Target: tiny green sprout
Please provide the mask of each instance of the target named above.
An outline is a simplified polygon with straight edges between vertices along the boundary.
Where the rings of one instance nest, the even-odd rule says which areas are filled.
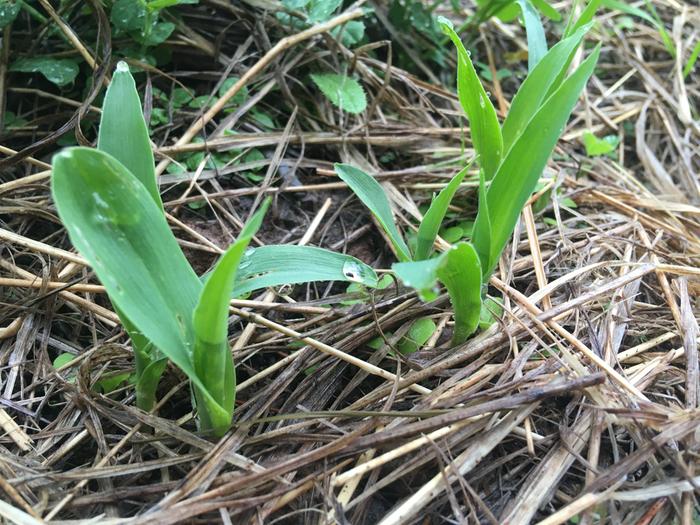
[[[148,411],[155,405],[158,382],[169,360],[184,372],[192,385],[201,430],[219,437],[226,432],[232,421],[236,389],[235,369],[228,341],[229,300],[260,288],[315,281],[346,281],[376,287],[377,275],[371,268],[355,258],[310,246],[283,245],[248,248],[260,226],[270,201],[266,199],[241,231],[237,239],[222,255],[212,271],[202,278],[195,274],[167,223],[155,173],[153,155],[138,93],[127,65],[122,62],[117,67],[105,96],[97,148],[70,147],[57,154],[53,160],[52,193],[56,208],[74,246],[88,262],[103,285],[132,342],[135,360],[135,385],[137,406]],[[102,389],[106,391],[123,382],[124,376],[117,376]]]
[[[435,298],[435,285],[438,280],[445,285],[454,308],[454,323],[453,344],[463,343],[483,322],[482,290],[496,266],[526,203],[532,194],[571,113],[595,66],[600,50],[600,45],[570,75],[566,75],[573,56],[591,25],[584,20],[571,25],[571,34],[549,50],[544,50],[530,66],[530,71],[514,98],[504,122],[500,124],[495,110],[478,76],[467,51],[449,21],[441,17],[440,22],[443,30],[456,46],[458,54],[457,88],[459,100],[470,123],[472,139],[480,167],[478,212],[471,231],[471,241],[457,243],[443,253],[431,258],[433,246],[448,207],[469,166],[460,171],[432,202],[419,227],[415,249],[410,251],[394,222],[390,204],[381,187],[374,178],[355,167],[343,164],[336,164],[336,172],[376,217],[387,235],[399,260],[391,268],[404,284],[417,290],[423,301]]]

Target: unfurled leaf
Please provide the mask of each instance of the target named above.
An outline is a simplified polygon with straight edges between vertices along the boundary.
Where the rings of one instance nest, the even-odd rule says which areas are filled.
[[[41,73],[45,78],[59,87],[73,83],[79,72],[79,68],[76,62],[71,59],[60,59],[48,57],[35,57],[16,60],[10,67],[10,71],[29,73]]]
[[[234,407],[236,383],[232,355],[228,343],[228,327],[229,305],[239,263],[250,241],[259,228],[270,201],[268,198],[244,228],[236,242],[227,249],[208,278],[201,292],[193,315],[194,347],[192,352],[195,370],[204,384],[206,391],[215,399],[219,400],[220,406],[226,414],[222,419],[222,412],[217,410],[210,412],[208,403],[199,389],[195,389],[203,427],[213,429],[216,435],[223,435],[230,425]]]
[[[453,42],[458,51],[457,87],[460,103],[470,123],[471,139],[479,158],[480,165],[484,171],[486,180],[490,180],[494,175],[500,163],[503,152],[503,142],[500,126],[496,112],[478,76],[470,58],[469,53],[454,30],[450,21],[443,17],[439,17],[439,22],[443,30]]]
[[[349,113],[358,114],[366,110],[367,102],[364,91],[358,81],[348,76],[335,74],[312,74],[311,77],[313,81],[323,93],[331,102],[342,110]]]
[[[538,14],[529,0],[515,0],[521,9],[525,26],[528,45],[528,70],[532,71],[537,64],[547,52],[547,43],[543,27]]]
[[[599,45],[590,56],[559,87],[532,118],[521,135],[517,138],[504,159],[486,194],[491,234],[489,240],[483,237],[485,229],[481,223],[487,219],[482,215],[477,217],[472,241],[479,253],[483,253],[484,246],[489,245],[489,265],[485,270],[484,276],[490,275],[512,233],[522,209],[532,192],[544,168],[582,91],[593,72],[600,50]]]
[[[449,206],[459,186],[471,167],[472,161],[464,168],[459,173],[455,175],[448,185],[444,188],[432,202],[421,223],[418,230],[414,260],[420,260],[425,259],[430,255],[436,238]]]
[[[453,344],[461,344],[476,330],[479,320],[481,305],[481,295],[482,273],[479,257],[471,244],[460,242],[436,258],[421,261],[397,263],[393,265],[392,269],[405,285],[416,289],[423,300],[434,298],[434,289],[437,281],[442,282],[447,289],[454,311],[455,324],[453,338]]]
[[[480,181],[477,217],[472,228],[472,243],[479,257],[483,273],[496,264],[496,262],[492,263],[491,240],[492,235],[491,228],[490,214],[487,196],[487,191],[483,174],[480,174]],[[488,278],[487,274],[482,274],[484,279]]]
[[[144,186],[158,206],[162,207],[154,166],[154,158],[147,128],[141,108],[141,102],[128,66],[125,62],[119,62],[104,98],[98,137],[97,148],[108,153],[126,167]]]
[[[270,245],[247,249],[241,260],[233,293],[233,297],[239,297],[253,290],[276,286],[321,281],[342,281],[361,284],[368,287],[377,287],[377,275],[371,267],[353,257],[310,246],[286,245]]]
[[[381,186],[373,177],[356,167],[346,164],[335,164],[335,172],[350,188],[377,219],[392,243],[400,261],[409,261],[411,258],[409,250],[395,224],[390,204]]]
[[[514,97],[509,111],[502,128],[504,148],[507,153],[513,143],[520,135],[547,98],[547,94],[558,87],[563,79],[569,64],[576,50],[591,26],[587,25],[578,30],[570,37],[563,40],[552,47],[529,74]]]
[[[551,20],[557,22],[562,19],[562,15],[547,2],[547,0],[531,0],[533,5],[537,8],[538,11]]]

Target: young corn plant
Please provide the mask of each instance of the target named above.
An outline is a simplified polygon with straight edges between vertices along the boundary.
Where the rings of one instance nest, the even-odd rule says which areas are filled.
[[[181,369],[191,382],[201,430],[220,437],[229,427],[232,420],[236,387],[235,370],[228,342],[229,299],[259,288],[320,280],[342,280],[376,287],[377,275],[371,268],[355,258],[312,247],[285,245],[248,248],[249,243],[261,225],[269,200],[265,201],[244,227],[236,241],[223,254],[212,271],[203,278],[198,277],[185,257],[167,223],[155,175],[153,154],[134,81],[125,63],[120,62],[105,96],[97,148],[74,147],[60,152],[53,159],[52,192],[56,208],[73,244],[91,266],[104,287],[132,341],[135,357],[137,406],[149,411],[155,403],[158,382],[169,360]]]
[[[433,201],[419,228],[416,249],[412,254],[394,223],[389,202],[380,185],[371,176],[352,166],[337,163],[335,172],[373,213],[391,241],[399,260],[391,269],[405,285],[415,288],[424,300],[435,296],[434,287],[438,281],[443,283],[451,299],[454,311],[453,345],[463,342],[478,328],[482,299],[482,290],[496,266],[517,222],[519,215],[530,197],[576,103],[594,69],[600,50],[600,45],[567,77],[567,71],[575,53],[591,25],[579,22],[570,27],[570,35],[549,50],[535,63],[530,62],[530,71],[514,98],[507,116],[501,124],[466,50],[449,22],[441,18],[442,28],[456,46],[458,54],[457,86],[460,103],[469,121],[480,170],[479,204],[470,242],[460,242],[436,257],[430,258],[436,236],[448,206],[466,173],[466,168],[458,173]]]

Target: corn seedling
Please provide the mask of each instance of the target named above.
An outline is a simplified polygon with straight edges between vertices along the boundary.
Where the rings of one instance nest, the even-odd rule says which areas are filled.
[[[530,197],[576,103],[594,69],[600,50],[599,45],[567,78],[566,73],[575,53],[591,24],[575,24],[570,35],[548,51],[535,63],[530,62],[530,72],[513,99],[509,112],[502,125],[490,100],[459,37],[446,19],[441,19],[442,28],[456,46],[458,53],[457,87],[459,100],[469,120],[474,148],[478,156],[480,168],[479,206],[470,242],[459,242],[437,257],[429,258],[436,236],[449,204],[468,169],[461,170],[433,201],[419,228],[415,253],[411,253],[394,223],[389,201],[373,177],[352,166],[341,164],[336,165],[336,172],[375,216],[389,238],[399,259],[391,268],[407,286],[415,288],[424,300],[435,296],[434,286],[438,280],[445,285],[453,305],[455,325],[453,343],[457,344],[466,340],[478,327],[482,302],[482,288],[492,273],[514,229],[521,211]]]
[[[105,288],[132,341],[135,355],[137,405],[144,409],[153,408],[158,382],[169,359],[191,380],[201,430],[220,435],[231,425],[236,389],[235,373],[227,331],[230,298],[259,288],[320,280],[340,280],[376,286],[376,272],[357,259],[318,248],[286,245],[249,248],[249,243],[261,224],[269,201],[265,202],[244,227],[235,243],[226,250],[210,273],[203,278],[197,276],[182,252],[166,221],[155,175],[153,154],[134,81],[125,63],[119,63],[105,97],[97,149],[78,147],[66,149],[55,156],[53,162],[52,191],[56,207],[74,245],[92,267]]]

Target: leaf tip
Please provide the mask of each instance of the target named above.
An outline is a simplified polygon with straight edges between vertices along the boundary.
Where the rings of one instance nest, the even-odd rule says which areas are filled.
[[[116,66],[116,70],[114,70],[118,73],[129,73],[129,68],[128,64],[124,61],[119,61]]]

